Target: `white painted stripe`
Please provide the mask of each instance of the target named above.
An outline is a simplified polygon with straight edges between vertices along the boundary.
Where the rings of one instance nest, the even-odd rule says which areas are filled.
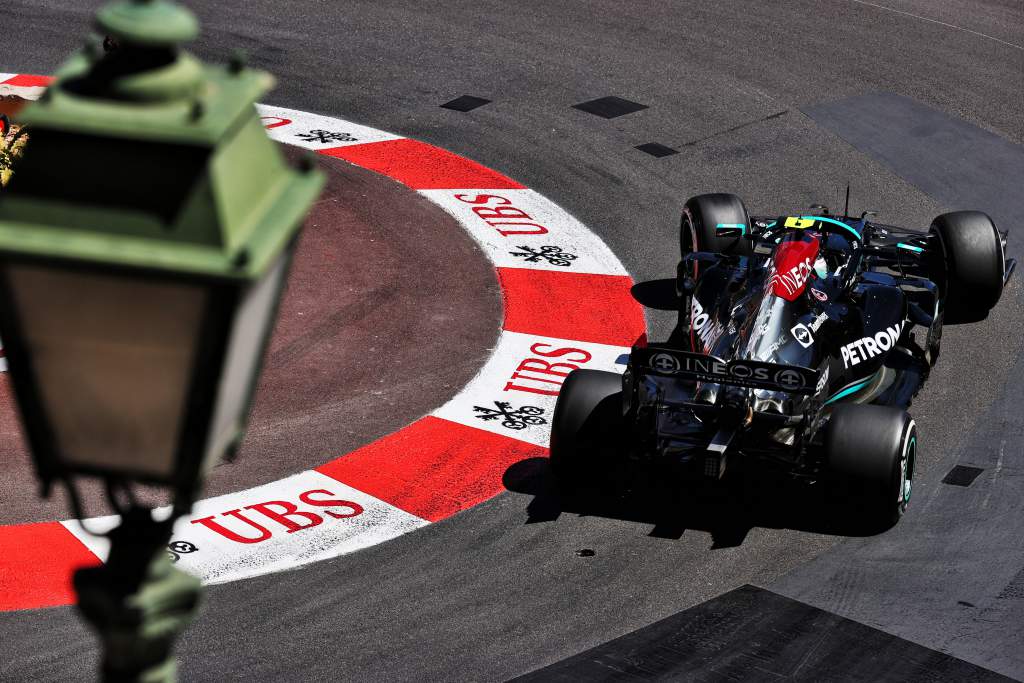
[[[557,395],[536,392],[558,392],[565,377],[560,374],[579,368],[623,372],[626,366],[616,363],[630,348],[568,340],[503,331],[490,359],[460,393],[432,414],[437,417],[541,446],[548,447],[551,419]],[[505,410],[513,413],[512,418],[497,414],[504,409],[497,402],[510,404]]]
[[[421,194],[439,205],[455,217],[471,234],[496,266],[567,272],[626,275],[625,269],[604,242],[564,209],[533,190],[420,190]]]
[[[191,515],[179,519],[175,524],[172,542],[186,542],[198,549],[193,552],[180,553],[177,566],[209,583],[228,582],[292,568],[365,548],[425,526],[428,522],[317,472],[308,471],[261,486],[197,502]],[[84,531],[78,521],[64,521],[63,525],[103,561],[109,554],[109,540]],[[109,516],[86,520],[86,527],[94,532],[107,532],[119,523],[119,516]],[[231,533],[252,539],[267,537],[257,542],[247,543],[229,537]],[[168,515],[169,508],[160,508],[158,514]],[[355,503],[357,508],[342,502]]]
[[[46,88],[45,86],[13,86],[0,83],[0,97],[15,96],[28,100],[36,100],[42,95]]]
[[[403,139],[399,136],[339,119],[283,108],[257,104],[256,107],[271,138],[280,142],[312,150],[320,150],[390,140]]]

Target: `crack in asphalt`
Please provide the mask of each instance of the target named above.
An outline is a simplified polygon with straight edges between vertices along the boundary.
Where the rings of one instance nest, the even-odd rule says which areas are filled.
[[[788,109],[754,120],[745,122],[737,125],[711,134],[702,138],[683,143],[682,147],[689,147],[694,146],[700,143],[759,123],[778,118],[790,112]]]

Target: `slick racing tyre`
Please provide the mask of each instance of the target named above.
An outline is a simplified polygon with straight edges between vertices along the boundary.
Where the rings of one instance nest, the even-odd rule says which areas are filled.
[[[698,251],[747,255],[751,253],[751,241],[745,237],[750,231],[749,217],[745,206],[740,198],[731,194],[716,193],[694,196],[687,201],[682,214],[680,228],[680,247],[682,256]],[[720,226],[735,231],[739,225],[744,235],[720,235]]]
[[[1002,294],[1004,270],[1004,253],[1000,237],[990,217],[979,211],[959,211],[940,215],[933,220],[930,231],[938,245],[931,266],[944,298],[943,324],[973,323],[985,319]]]
[[[562,489],[571,490],[598,480],[603,465],[607,465],[622,441],[625,424],[622,413],[622,377],[615,373],[591,370],[575,370],[569,374],[560,392],[554,409],[550,442],[550,463],[557,482]]]
[[[825,453],[830,471],[835,478],[832,489],[845,500],[856,522],[865,524],[873,530],[887,529],[897,523],[906,510],[910,500],[916,459],[917,443],[916,424],[904,410],[891,406],[850,404],[838,406],[834,411],[826,428]]]

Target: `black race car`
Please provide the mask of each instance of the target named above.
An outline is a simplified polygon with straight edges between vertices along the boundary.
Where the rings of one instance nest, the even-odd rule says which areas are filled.
[[[741,199],[731,194],[707,194],[692,198],[685,204],[680,231],[681,260],[678,269],[679,323],[666,343],[634,345],[624,375],[579,369],[568,376],[554,410],[550,449],[552,469],[561,485],[573,487],[609,469],[602,458],[665,466],[691,478],[719,480],[729,473],[764,467],[852,492],[861,514],[886,526],[897,522],[910,500],[918,441],[916,425],[906,411],[939,356],[943,325],[980,322],[997,302],[1016,262],[1005,257],[1006,237],[983,212],[961,211],[937,216],[927,232],[906,230],[869,220],[870,212],[856,218],[832,215],[826,207],[813,207],[806,216],[750,217]]]

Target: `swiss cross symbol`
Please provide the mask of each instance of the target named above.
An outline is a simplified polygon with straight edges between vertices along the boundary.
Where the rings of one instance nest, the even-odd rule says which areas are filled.
[[[545,413],[544,409],[533,406],[523,406],[519,408],[513,408],[509,402],[494,401],[495,409],[484,407],[474,406],[474,410],[479,414],[474,417],[487,421],[502,419],[502,427],[514,430],[521,430],[530,425],[542,425],[547,423],[546,419],[539,417]]]
[[[531,262],[536,263],[544,260],[553,266],[569,267],[572,261],[576,259],[577,255],[562,251],[562,248],[554,245],[541,246],[539,251],[526,246],[518,246],[519,252],[509,252],[511,255],[524,258],[526,262]]]
[[[323,144],[334,142],[352,142],[357,141],[357,138],[345,132],[334,132],[318,129],[303,133],[299,133],[295,136],[309,142],[317,142]]]

